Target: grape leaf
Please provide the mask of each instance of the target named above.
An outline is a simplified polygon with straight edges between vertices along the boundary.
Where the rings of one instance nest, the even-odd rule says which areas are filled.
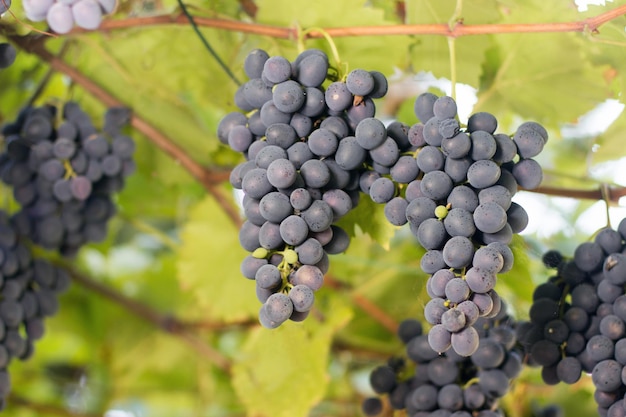
[[[316,317],[310,317],[302,323],[287,322],[276,329],[257,328],[251,331],[239,358],[233,367],[233,384],[238,395],[246,407],[249,416],[262,417],[304,417],[309,415],[311,407],[321,400],[329,383],[327,372],[327,364],[332,337],[338,329],[344,326],[351,316],[351,311],[334,297],[324,309],[325,314],[322,322],[318,321]]]
[[[506,273],[498,275],[498,281],[495,289],[504,301],[512,308],[519,310],[517,315],[519,318],[520,307],[525,301],[532,300],[532,294],[534,290],[534,285],[531,274],[531,263],[527,252],[528,248],[522,237],[514,234],[513,241],[510,246],[514,256],[514,263],[512,269]],[[531,306],[527,304],[523,306],[527,309]]]
[[[75,65],[95,82],[132,108],[135,114],[139,115],[190,153],[201,162],[211,162],[210,156],[222,148],[216,137],[217,123],[222,114],[235,108],[231,98],[238,85],[229,79],[216,61],[205,49],[193,31],[181,31],[174,27],[146,28],[139,31],[114,32],[108,35],[94,33],[93,37],[77,46]],[[243,71],[239,55],[235,33],[226,31],[208,31],[207,37],[213,40],[212,45],[216,52],[240,78]],[[177,54],[179,45],[187,45],[187,54]],[[78,90],[75,96],[82,101],[88,95]],[[189,76],[190,71],[207,75]]]
[[[451,78],[450,47],[449,40],[444,36],[437,36],[421,35],[415,37],[415,41],[411,47],[412,66],[417,71],[432,72],[436,78]],[[457,82],[468,84],[473,87],[478,86],[481,70],[480,64],[487,49],[491,47],[493,40],[490,36],[465,36],[452,40],[456,59],[456,78]],[[444,2],[436,1],[407,2],[407,24],[448,24],[455,11],[455,2]],[[496,21],[501,17],[495,0],[481,0],[480,1],[466,2],[459,17],[464,24],[474,24],[491,23]]]
[[[248,253],[241,248],[238,241],[238,230],[211,197],[207,197],[192,210],[189,219],[184,226],[181,235],[182,244],[179,251],[178,272],[178,279],[184,290],[193,292],[198,305],[192,307],[196,314],[227,322],[241,321],[256,316],[260,306],[255,294],[254,283],[241,276],[240,263]]]
[[[373,202],[370,197],[366,195],[362,195],[358,206],[352,210],[345,216],[339,220],[338,224],[345,229],[348,234],[353,238],[357,236],[360,231],[368,235],[384,248],[388,249],[390,240],[395,232],[395,227],[389,223],[384,214],[384,209],[383,205]]]

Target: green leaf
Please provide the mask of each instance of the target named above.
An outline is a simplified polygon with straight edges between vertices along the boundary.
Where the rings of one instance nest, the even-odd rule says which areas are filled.
[[[542,46],[538,47],[536,39],[526,34],[512,35],[496,38],[497,49],[490,50],[483,65],[484,74],[474,111],[487,111],[492,113],[500,120],[504,120],[512,113],[537,121],[551,128],[575,119],[592,109],[609,95],[610,86],[603,78],[602,68],[592,66],[589,60],[580,54],[572,52],[580,49],[580,43],[574,34],[542,34]]]
[[[206,50],[193,31],[171,26],[163,26],[116,32],[107,35],[95,33],[81,36],[73,51],[78,58],[73,63],[85,74],[131,108],[139,116],[143,118],[201,162],[209,162],[211,154],[223,148],[216,137],[216,127],[221,115],[233,108],[232,98],[236,86]],[[238,57],[237,33],[225,31],[206,30],[205,35],[210,39],[217,54],[241,77],[241,62],[233,63]],[[180,45],[186,45],[187,53],[183,54],[176,53]],[[81,98],[85,97],[80,90],[74,95]],[[192,72],[198,76],[188,76]]]
[[[352,210],[337,223],[344,228],[349,235],[354,238],[360,233],[364,233],[368,235],[384,248],[388,249],[390,241],[395,232],[395,227],[390,224],[384,214],[384,205],[378,204],[374,202],[366,195],[361,195],[360,201],[357,207]]]
[[[414,36],[414,42],[411,46],[412,67],[416,71],[430,72],[437,78],[451,78],[450,48],[449,40],[444,36],[421,36]],[[481,73],[480,64],[487,49],[493,45],[493,39],[489,36],[467,36],[454,39],[453,42],[456,59],[456,80],[474,87],[478,86]],[[455,2],[435,1],[407,2],[407,24],[448,24],[455,12]],[[495,0],[481,0],[472,2],[465,2],[460,18],[466,24],[490,23],[500,19],[500,14]]]
[[[302,323],[287,322],[276,329],[257,328],[252,331],[241,352],[241,356],[233,368],[233,384],[238,395],[247,408],[248,416],[261,417],[304,417],[309,415],[311,407],[322,399],[329,383],[327,368],[332,337],[338,329],[344,326],[351,316],[350,310],[338,303],[336,299],[331,299],[328,308],[323,308],[326,313],[322,322],[318,321],[314,314]]]
[[[238,230],[211,197],[208,197],[193,209],[181,233],[182,244],[179,251],[178,270],[178,279],[183,289],[194,294],[197,305],[189,308],[196,314],[227,322],[241,321],[256,316],[260,306],[255,294],[254,283],[244,278],[240,271],[240,263],[248,253],[241,248],[238,241]]]
[[[519,235],[515,235],[510,246],[513,252],[514,258],[514,264],[512,269],[506,273],[498,275],[498,281],[495,289],[503,300],[507,303],[510,308],[515,309],[517,313],[517,317],[524,316],[528,313],[522,313],[528,310],[529,306],[528,301],[532,299],[532,295],[535,285],[532,278],[531,271],[532,265],[528,255],[528,247],[523,238]]]
[[[420,259],[424,252],[423,248],[419,245],[407,226],[399,230],[391,241],[389,250],[385,250],[367,236],[360,234],[353,238],[350,246],[346,253],[332,258],[330,272],[335,279],[349,285],[351,289],[346,289],[345,298],[357,297],[366,299],[381,309],[391,318],[398,322],[408,317],[423,318],[423,307],[428,299],[424,290],[428,275],[420,270]],[[394,354],[398,354],[399,341],[395,335],[355,304],[355,309],[360,311],[338,335],[344,343],[356,347]]]

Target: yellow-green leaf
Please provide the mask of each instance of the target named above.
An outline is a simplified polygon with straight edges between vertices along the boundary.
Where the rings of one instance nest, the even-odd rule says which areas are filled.
[[[192,210],[190,216],[181,233],[182,244],[179,251],[178,272],[178,279],[184,290],[193,292],[198,303],[191,310],[208,318],[230,322],[244,320],[257,315],[260,306],[255,294],[254,283],[244,278],[240,271],[240,263],[248,253],[240,247],[238,240],[238,230],[211,197],[207,197]]]
[[[324,312],[329,312],[320,323],[316,317],[310,317],[302,323],[287,322],[276,329],[270,330],[260,327],[252,331],[242,350],[240,359],[233,368],[233,382],[236,392],[246,407],[248,416],[253,417],[308,417],[311,408],[322,399],[329,383],[327,371],[330,346],[334,333],[346,324],[352,313],[348,307],[338,304],[339,300],[335,298],[330,301],[330,308],[324,308]]]

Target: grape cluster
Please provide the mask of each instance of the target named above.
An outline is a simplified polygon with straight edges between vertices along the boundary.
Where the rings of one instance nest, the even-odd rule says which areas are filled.
[[[66,272],[53,266],[46,261],[33,259],[29,250],[20,240],[19,232],[7,213],[0,210],[0,409],[4,408],[6,398],[11,388],[10,378],[7,368],[13,357],[26,361],[33,353],[34,343],[44,335],[44,319],[55,314],[58,309],[58,296],[70,286],[70,279]]]
[[[355,141],[354,130],[361,121],[374,116],[374,98],[382,97],[387,92],[387,81],[381,73],[355,69],[343,80],[334,81],[328,58],[323,51],[312,49],[303,52],[292,62],[281,56],[270,56],[263,50],[252,50],[245,59],[244,68],[249,80],[236,91],[235,103],[245,114],[234,111],[223,118],[218,127],[218,136],[221,142],[244,155],[246,160],[233,169],[230,180],[232,185],[244,193],[243,206],[246,218],[239,235],[242,247],[252,253],[242,261],[241,269],[244,276],[256,281],[257,296],[263,304],[260,311],[260,321],[265,327],[274,328],[287,320],[300,321],[308,315],[329,265],[328,254],[336,254],[347,250],[349,239],[347,232],[334,223],[350,211],[359,201],[359,177],[365,166],[353,153]]]
[[[46,21],[51,29],[56,33],[63,34],[70,32],[75,25],[81,28],[89,30],[96,30],[100,25],[104,15],[112,13],[115,9],[116,5],[116,0],[25,0],[22,2],[25,13],[28,19],[35,22]]]
[[[519,324],[518,335],[520,342],[525,348],[529,364],[542,367],[542,378],[546,384],[556,384],[560,382],[572,384],[579,380],[582,372],[590,373],[596,390],[594,395],[600,416],[622,416],[626,415],[626,257],[626,219],[623,219],[616,230],[606,227],[597,232],[593,240],[578,245],[572,258],[566,258],[557,251],[549,251],[542,257],[546,266],[556,269],[556,274],[535,289],[529,315],[530,321]]]
[[[408,415],[415,417],[493,417],[504,416],[498,408],[498,400],[508,392],[510,383],[522,370],[522,356],[517,347],[513,320],[507,316],[504,308],[492,319],[481,318],[474,323],[473,327],[481,336],[479,347],[471,356],[459,356],[453,349],[441,354],[431,348],[426,334],[423,334],[421,322],[411,319],[405,320],[399,325],[398,335],[405,345],[410,366],[405,359],[391,358],[387,364],[374,369],[370,376],[370,383],[375,392],[381,395],[387,395],[391,407],[398,410],[406,409]],[[379,397],[372,397],[364,400],[361,407],[366,415],[375,416],[381,413],[384,405]]]
[[[121,133],[121,129],[129,120],[130,112],[123,108],[113,108],[106,113],[103,132],[97,130],[86,113],[75,102],[67,102],[63,108],[62,120],[57,124],[57,110],[55,106],[27,107],[21,111],[15,122],[3,126],[4,149],[0,156],[0,180],[13,187],[14,198],[22,208],[12,216],[20,234],[45,248],[59,251],[66,256],[73,256],[84,243],[101,241],[106,237],[107,221],[116,213],[112,195],[123,187],[125,177],[134,171],[135,166],[132,157],[135,145],[132,139]]]
[[[7,43],[0,43],[0,69],[4,69],[12,65],[16,58],[17,52],[15,48],[11,44]],[[0,0],[0,5],[2,1]],[[1,10],[2,5],[0,9]]]
[[[384,204],[386,217],[392,224],[400,226],[407,223],[420,244],[427,250],[420,263],[422,270],[431,275],[427,282],[427,289],[431,299],[425,307],[425,319],[435,327],[429,332],[429,342],[435,351],[444,352],[451,347],[462,356],[470,356],[479,347],[479,336],[472,325],[478,317],[491,317],[499,312],[501,300],[494,290],[497,274],[509,271],[513,264],[513,254],[509,247],[514,233],[518,233],[526,227],[528,220],[526,211],[511,199],[519,187],[530,189],[536,188],[542,180],[542,170],[533,157],[539,154],[547,140],[547,131],[536,122],[523,123],[512,138],[504,134],[496,133],[497,119],[487,112],[473,114],[468,120],[467,129],[463,130],[457,120],[457,105],[451,97],[424,93],[417,97],[414,108],[418,118],[424,122],[409,127],[407,137],[410,149],[388,146],[382,151],[384,170],[375,166],[368,175],[367,190],[373,201]],[[379,137],[380,126],[367,120],[360,123],[356,130],[357,142],[364,148],[374,145],[371,138]]]

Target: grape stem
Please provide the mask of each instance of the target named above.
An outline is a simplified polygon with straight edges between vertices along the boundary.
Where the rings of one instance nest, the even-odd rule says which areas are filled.
[[[456,86],[457,78],[456,55],[456,45],[454,37],[448,37],[447,40],[449,55],[450,67],[451,97],[456,100]],[[455,10],[448,22],[448,25],[451,31],[453,31],[457,25],[462,24],[462,12],[463,0],[457,0]]]
[[[454,37],[448,37],[447,41],[449,53],[450,69],[450,75],[451,91],[450,96],[456,101],[456,84],[457,80],[456,57],[456,45]]]
[[[602,198],[605,204],[605,209],[606,219],[607,221],[606,226],[611,229],[611,224],[609,212],[610,204],[610,192],[609,185],[605,183],[604,182],[601,186],[600,190],[602,195]]]
[[[64,180],[68,180],[77,176],[69,160],[65,159],[67,160],[63,160],[63,165],[65,169]]]

